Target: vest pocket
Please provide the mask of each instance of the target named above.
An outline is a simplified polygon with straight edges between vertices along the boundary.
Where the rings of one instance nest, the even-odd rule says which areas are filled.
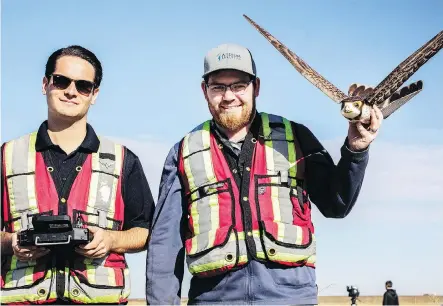
[[[206,181],[199,184],[188,196],[188,218],[189,234],[185,242],[188,263],[190,272],[194,274],[207,273],[216,274],[216,270],[222,268],[236,265],[238,260],[237,233],[233,230],[234,208],[234,196],[230,179],[211,183]],[[225,204],[221,208],[219,201]]]
[[[255,180],[256,192],[255,190],[257,207],[259,214],[259,219],[261,230],[261,235],[264,257],[268,260],[286,265],[293,266],[301,265],[307,262],[309,263],[315,259],[315,240],[312,230],[309,205],[299,205],[306,197],[300,187],[290,186],[294,177],[283,177],[278,174],[272,175],[256,175]]]
[[[2,264],[1,281],[1,290],[2,292],[0,300],[2,304],[17,302],[29,302],[44,301],[55,298],[55,286],[51,286],[53,282],[53,272],[50,266],[51,261],[51,256],[49,255],[42,257],[35,261],[23,262],[16,259],[18,258],[14,255],[3,260]]]
[[[227,227],[228,228],[233,224],[234,214],[234,196],[230,179],[227,180],[210,183],[205,182],[196,187],[187,197],[188,203],[188,223],[191,235],[197,235],[209,232],[210,233],[215,234],[219,228]],[[220,212],[220,201],[225,204],[223,207],[223,213]],[[209,239],[209,244],[211,244],[213,239]],[[225,203],[231,203],[230,207]]]
[[[83,258],[75,259],[73,262],[69,272],[69,279],[67,283],[67,289],[65,292],[65,297],[77,302],[84,303],[116,303],[126,299],[129,295],[130,285],[129,270],[122,255],[112,253],[107,257],[95,259]]]
[[[225,270],[231,269],[236,266],[239,260],[238,234],[231,226],[217,229],[213,232],[215,233],[208,232],[197,235],[185,241],[187,255],[186,259],[188,264],[189,270],[191,274],[202,276],[211,276],[221,274]],[[215,243],[211,245],[206,242],[214,236]]]
[[[313,229],[311,225],[311,205],[309,200],[305,191],[298,187],[291,187],[290,195],[291,193],[290,199],[292,204],[293,210],[293,224],[301,226],[307,226]]]
[[[262,241],[265,253],[268,260],[288,265],[295,266],[304,264],[314,258],[316,249],[314,236],[308,227],[303,227],[296,225],[270,221],[261,221],[262,231],[263,232]]]
[[[297,178],[291,177],[287,177],[286,179],[282,179],[278,173],[274,175],[255,175],[255,182],[256,188],[255,193],[255,197],[257,208],[260,214],[260,219],[264,221],[271,221],[278,222],[290,225],[307,226],[309,227],[311,223],[311,213],[310,204],[305,191],[298,185],[292,186],[290,185]]]

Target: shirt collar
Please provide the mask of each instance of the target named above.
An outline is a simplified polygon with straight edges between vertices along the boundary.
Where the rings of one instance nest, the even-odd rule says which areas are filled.
[[[35,149],[38,151],[43,151],[57,146],[52,141],[49,136],[48,131],[48,123],[46,119],[40,126],[37,133]],[[100,142],[99,139],[91,125],[87,123],[87,132],[85,137],[83,141],[80,145],[79,148],[85,151],[90,152],[98,152]]]

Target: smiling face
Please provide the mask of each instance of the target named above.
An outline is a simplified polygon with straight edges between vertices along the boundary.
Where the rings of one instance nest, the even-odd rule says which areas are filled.
[[[57,61],[55,69],[52,75],[48,79],[44,76],[42,90],[43,94],[47,96],[48,112],[48,116],[71,121],[77,121],[85,117],[89,109],[90,105],[94,104],[98,93],[99,89],[92,85],[94,81],[95,71],[94,67],[87,61],[75,56],[62,56]],[[80,82],[70,82],[80,80]]]
[[[255,111],[255,99],[258,95],[259,91],[259,79],[257,78],[254,86],[248,74],[233,70],[225,70],[209,75],[208,83],[202,82],[202,89],[206,98],[210,112],[217,123],[222,127],[230,132],[236,132],[245,127],[249,124]]]

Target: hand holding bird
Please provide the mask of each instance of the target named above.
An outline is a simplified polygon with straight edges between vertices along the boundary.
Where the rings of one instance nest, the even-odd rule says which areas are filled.
[[[349,122],[348,135],[348,141],[349,149],[356,152],[365,150],[370,144],[374,141],[378,134],[384,118],[382,113],[380,109],[375,105],[370,109],[370,122],[368,127],[365,127],[365,124],[360,121],[354,122]]]

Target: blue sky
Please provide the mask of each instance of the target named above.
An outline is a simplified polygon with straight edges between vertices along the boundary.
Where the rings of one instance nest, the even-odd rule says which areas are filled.
[[[89,121],[98,133],[121,140],[140,156],[153,192],[157,196],[161,168],[169,148],[189,130],[209,116],[200,86],[204,55],[211,48],[226,42],[235,42],[248,47],[254,56],[262,83],[258,104],[259,110],[284,115],[309,127],[338,162],[340,146],[347,132],[347,122],[341,117],[338,106],[301,76],[241,15],[246,14],[280,40],[343,91],[353,82],[376,85],[398,64],[443,28],[443,1],[434,0],[418,5],[416,1],[291,1],[266,2],[252,1],[157,1],[35,1],[3,0],[1,10],[1,130],[2,142],[36,129],[46,117],[46,103],[41,91],[41,82],[47,57],[58,48],[72,44],[80,44],[96,53],[104,66],[104,77],[97,104],[90,109]],[[443,111],[441,88],[443,81],[443,52],[439,52],[408,81],[424,80],[424,90],[407,105],[384,122],[378,138],[371,148],[371,155],[363,190],[354,211],[345,220],[326,220],[314,212],[318,242],[318,284],[322,294],[346,294],[345,285],[358,284],[362,294],[382,294],[385,280],[392,279],[400,294],[443,293],[443,264],[441,259],[443,231],[442,181],[443,125],[440,115]],[[145,253],[128,256],[133,275],[133,297],[144,297],[144,275]]]

